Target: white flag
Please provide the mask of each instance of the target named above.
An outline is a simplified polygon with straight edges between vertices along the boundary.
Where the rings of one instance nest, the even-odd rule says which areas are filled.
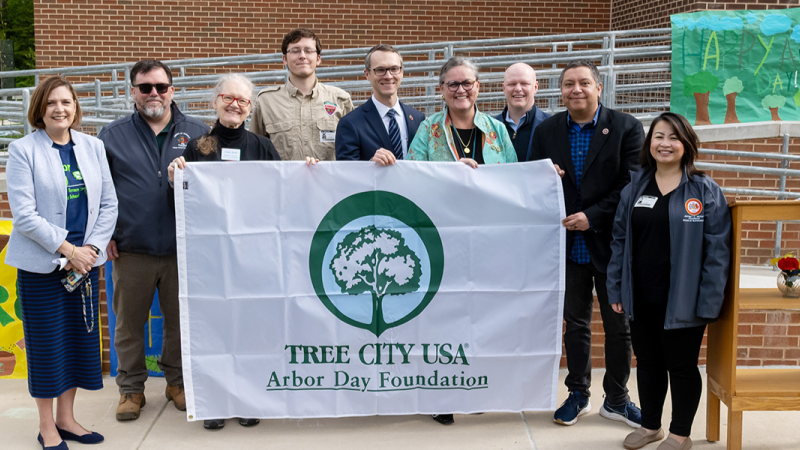
[[[486,166],[471,170],[466,164],[403,161],[388,168],[365,162],[320,163],[309,167],[302,162],[190,163],[185,171],[177,171],[176,202],[183,366],[188,420],[235,417],[286,418],[540,410],[555,410],[560,355],[565,263],[564,201],[559,178],[549,161]]]

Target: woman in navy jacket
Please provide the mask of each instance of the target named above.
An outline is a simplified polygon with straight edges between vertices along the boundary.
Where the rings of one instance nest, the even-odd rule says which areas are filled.
[[[105,251],[115,226],[117,215],[117,199],[102,141],[74,130],[81,123],[81,112],[74,90],[64,78],[53,76],[41,83],[32,94],[28,120],[37,131],[10,144],[7,168],[8,198],[13,217],[13,228],[8,245],[5,263],[17,268],[17,293],[21,301],[28,367],[28,386],[39,412],[39,442],[44,449],[68,449],[64,440],[73,440],[86,444],[102,442],[103,436],[86,430],[74,419],[73,406],[77,387],[94,391],[102,388],[98,267],[106,261]],[[85,281],[70,293],[62,283],[70,270]],[[58,400],[55,410],[56,416],[53,421],[54,399]]]
[[[715,321],[722,305],[730,258],[731,219],[726,200],[719,186],[693,165],[698,153],[698,138],[685,118],[674,113],[664,113],[652,122],[640,155],[642,170],[632,174],[631,183],[622,191],[614,222],[611,260],[608,267],[608,295],[613,311],[629,315],[633,348],[637,358],[637,376],[643,426],[627,436],[623,445],[629,449],[637,449],[664,438],[661,419],[668,383],[671,388],[673,409],[669,437],[657,448],[687,450],[693,445],[689,437],[702,392],[702,382],[697,363],[706,324]]]

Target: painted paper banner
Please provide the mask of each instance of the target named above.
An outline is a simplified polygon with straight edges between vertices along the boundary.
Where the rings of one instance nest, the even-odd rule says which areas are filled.
[[[800,64],[800,8],[771,10],[708,11],[671,16],[672,43],[670,111],[686,116],[692,124],[701,125],[778,120],[800,120],[800,88],[797,75]]]
[[[389,168],[366,162],[320,163],[310,168],[299,162],[190,163],[177,177],[176,201],[183,365],[188,420],[235,417],[285,418],[539,410],[555,410],[563,312],[565,233],[560,222],[565,215],[560,181],[550,161],[484,166],[474,170],[463,164],[401,161]]]
[[[27,362],[21,312],[21,306],[16,294],[16,285],[17,269],[4,263],[7,247],[0,252],[0,378],[23,379],[27,377]],[[13,223],[9,220],[0,220],[0,235],[10,235]]]
[[[160,310],[158,299],[158,293],[156,292],[150,311],[148,321],[145,327],[145,362],[150,376],[163,377],[163,372],[159,367],[157,362],[162,352],[163,334],[163,317]],[[113,262],[109,261],[105,262],[106,286],[106,292],[109,328],[110,340],[110,376],[117,376],[118,358],[114,345],[116,320],[112,305],[114,288],[112,276],[113,270]]]

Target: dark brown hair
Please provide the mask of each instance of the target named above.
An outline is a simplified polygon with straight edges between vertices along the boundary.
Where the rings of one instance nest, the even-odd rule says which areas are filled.
[[[46,113],[47,105],[49,97],[53,90],[63,86],[67,87],[70,92],[75,103],[75,116],[70,127],[74,129],[80,126],[82,115],[81,109],[75,92],[70,83],[59,74],[58,76],[49,77],[36,88],[31,96],[28,114],[28,121],[34,128],[41,129],[45,128],[43,118]]]
[[[318,56],[321,56],[321,44],[319,39],[314,32],[305,28],[298,28],[293,30],[284,36],[281,48],[283,56],[287,54],[289,45],[295,43],[304,38],[313,38],[316,44],[316,51]]]
[[[650,149],[652,139],[655,127],[659,122],[667,122],[673,129],[677,137],[684,147],[684,153],[681,162],[681,167],[686,171],[688,176],[701,175],[705,175],[705,173],[694,166],[694,162],[698,157],[698,151],[699,141],[697,136],[690,124],[683,116],[670,112],[666,112],[657,117],[651,124],[640,153],[640,163],[643,169],[647,169],[655,173],[657,166],[656,162],[651,154]]]
[[[173,79],[171,71],[169,67],[160,61],[151,59],[147,60],[138,61],[131,69],[130,74],[131,83],[136,85],[136,76],[139,74],[147,74],[152,70],[158,68],[163,69],[168,78],[170,86],[173,82]]]

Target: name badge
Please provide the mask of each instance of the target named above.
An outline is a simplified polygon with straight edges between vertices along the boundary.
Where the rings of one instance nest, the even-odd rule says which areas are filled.
[[[320,142],[335,142],[335,131],[324,130],[320,130]]]
[[[642,195],[637,201],[634,207],[644,207],[652,209],[658,200],[657,197]]]
[[[240,161],[240,157],[241,149],[223,148],[220,150],[222,151],[221,156],[221,160],[226,161]]]

